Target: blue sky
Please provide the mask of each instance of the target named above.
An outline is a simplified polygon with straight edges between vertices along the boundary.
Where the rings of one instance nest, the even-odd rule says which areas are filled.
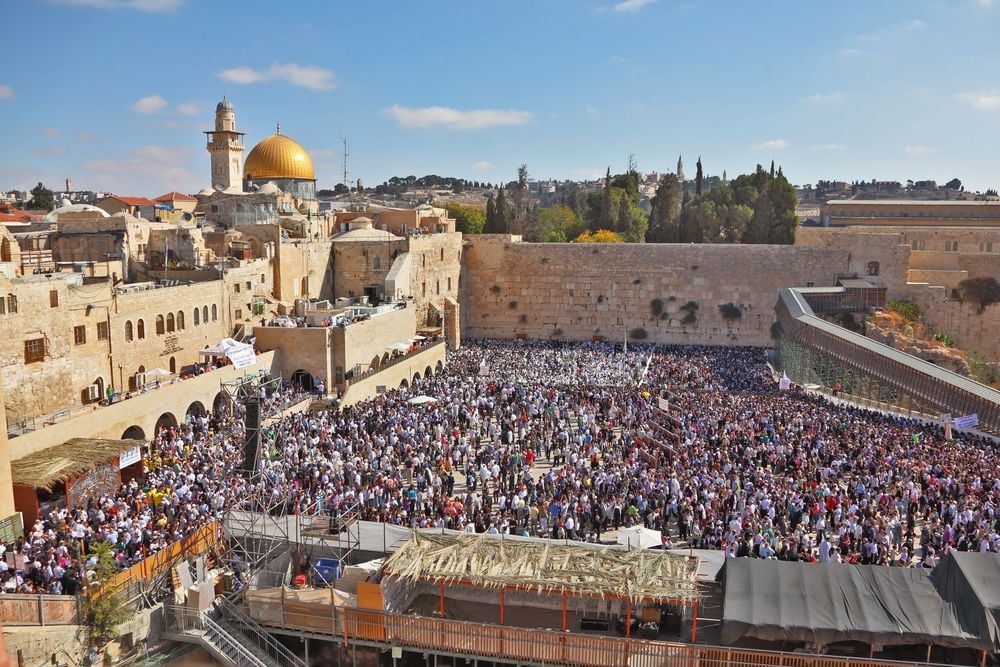
[[[167,0],[6,0],[4,17],[9,43],[0,77],[0,190],[43,182],[54,188],[71,175],[75,188],[154,196],[173,189],[192,192],[209,184],[209,162],[201,131],[211,128],[215,103],[225,94],[235,104],[238,128],[247,133],[247,149],[273,131],[275,122],[313,154],[321,189],[340,181],[340,133],[350,138],[350,176],[373,186],[391,176],[433,173],[487,181],[512,180],[519,164],[527,163],[531,177],[580,179],[623,169],[632,153],[643,171],[672,169],[682,153],[690,175],[699,154],[708,174],[740,174],[775,159],[795,184],[825,179],[962,179],[970,189],[1000,188],[1000,0],[794,0],[454,1],[390,2]]]

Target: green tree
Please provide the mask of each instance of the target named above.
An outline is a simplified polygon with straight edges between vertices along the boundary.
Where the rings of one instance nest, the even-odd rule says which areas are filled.
[[[696,195],[702,195],[703,181],[704,181],[703,170],[701,160],[699,155],[696,165]]]
[[[595,226],[599,228],[610,229],[614,228],[613,207],[613,200],[610,167],[608,167],[606,174],[604,187],[602,194],[600,213]]]
[[[485,227],[486,216],[484,210],[471,206],[464,205],[457,202],[453,202],[446,205],[446,209],[449,213],[456,221],[456,230],[464,234],[477,234],[482,233]]]
[[[494,198],[491,192],[487,202],[485,214],[484,233],[492,234],[501,233],[497,221],[496,206]]]
[[[668,173],[662,177],[657,187],[656,193],[651,203],[652,208],[648,224],[647,242],[664,243],[676,243],[679,239],[677,223],[679,214],[679,184],[676,174]]]
[[[54,207],[54,193],[40,182],[29,192],[32,196],[31,203],[31,209],[38,210],[51,211]]]
[[[537,214],[536,237],[528,240],[543,242],[565,242],[569,239],[575,238],[586,231],[586,226],[573,209],[565,205],[558,205],[553,207],[538,209]]]
[[[89,555],[94,563],[90,570],[83,610],[84,621],[88,634],[88,638],[92,646],[99,649],[119,636],[117,627],[131,619],[133,614],[122,594],[114,588],[114,580],[119,570],[111,544],[105,541],[99,541],[92,546]]]
[[[620,235],[612,231],[605,229],[600,229],[593,232],[585,232],[573,240],[578,243],[620,243],[624,242]]]
[[[944,185],[945,189],[956,190],[962,190],[962,184],[961,180],[957,178],[953,178]]]
[[[496,226],[499,231],[494,233],[511,233],[511,226],[513,215],[512,207],[507,201],[505,192],[505,188],[502,186],[498,188],[498,192],[495,204],[496,208],[496,218],[495,222]]]

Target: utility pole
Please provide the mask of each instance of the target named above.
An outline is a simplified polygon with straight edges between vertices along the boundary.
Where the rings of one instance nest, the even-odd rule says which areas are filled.
[[[348,159],[349,155],[348,148],[348,139],[341,134],[341,139],[343,147],[343,153],[342,168],[343,172],[342,181],[345,186],[349,187],[348,176]]]

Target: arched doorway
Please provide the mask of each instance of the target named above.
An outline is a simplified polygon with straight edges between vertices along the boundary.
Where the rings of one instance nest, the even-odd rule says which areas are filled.
[[[193,401],[188,407],[186,411],[186,420],[190,421],[191,418],[204,416],[206,412],[203,404],[199,401]]]
[[[439,360],[436,364],[435,370],[435,374],[438,374],[442,372],[444,367],[443,362]]]
[[[402,379],[400,383],[399,387],[401,390],[405,390],[409,388],[409,385],[406,379]]]
[[[420,381],[421,377],[419,371],[418,373],[414,373],[412,381],[413,385],[414,385]]]
[[[217,416],[225,410],[229,403],[229,397],[224,392],[220,391],[216,395],[213,401],[213,414]]]
[[[296,385],[306,391],[312,391],[313,387],[313,379],[310,373],[302,369],[298,369],[292,374],[291,379],[292,384]]]
[[[92,383],[96,388],[95,393],[97,394],[90,399],[92,400],[101,401],[105,400],[106,396],[105,391],[105,384],[103,378],[99,377]]]
[[[121,437],[123,439],[145,440],[146,436],[142,428],[134,424],[124,431]]]
[[[378,371],[381,366],[381,358],[377,355],[370,361],[370,369],[373,371]]]
[[[424,372],[423,377],[428,378],[432,376],[433,372],[431,366],[426,366]]]
[[[167,412],[162,414],[156,421],[154,429],[154,433],[159,433],[162,428],[175,428],[178,424],[176,417],[171,412]]]
[[[387,352],[383,354],[382,359],[380,366],[380,368],[385,368],[388,364],[390,360],[390,356]]]
[[[170,357],[169,362],[169,372],[172,374],[176,374],[177,370],[176,360],[175,357]]]

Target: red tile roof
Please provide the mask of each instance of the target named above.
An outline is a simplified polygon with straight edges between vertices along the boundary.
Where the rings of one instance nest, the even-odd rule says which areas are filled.
[[[40,216],[35,216],[25,211],[14,208],[8,208],[0,208],[0,223],[27,223]]]
[[[197,199],[188,195],[174,191],[172,191],[154,199],[155,202],[183,201],[196,202]]]
[[[107,198],[115,199],[132,206],[154,206],[154,202],[148,198],[140,197],[128,197],[111,195]]]

